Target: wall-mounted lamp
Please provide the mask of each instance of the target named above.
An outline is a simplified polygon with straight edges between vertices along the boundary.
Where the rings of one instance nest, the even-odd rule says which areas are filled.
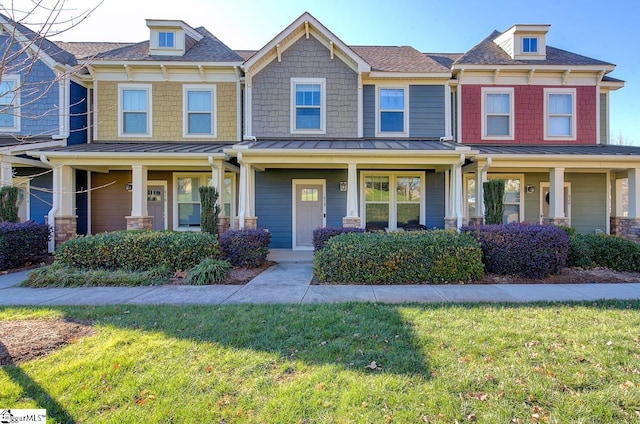
[[[343,181],[339,182],[339,190],[342,192],[346,192],[348,187],[348,183],[346,181]]]
[[[133,187],[132,183],[129,183],[125,184],[125,190],[129,192],[131,192],[133,188]]]
[[[530,184],[529,183],[526,187],[526,192],[530,194],[535,193],[535,186]]]

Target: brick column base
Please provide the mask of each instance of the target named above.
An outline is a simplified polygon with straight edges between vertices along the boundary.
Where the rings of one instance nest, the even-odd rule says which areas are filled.
[[[543,220],[543,224],[546,225],[565,226],[569,226],[570,219],[565,217],[557,218],[551,218],[545,217]]]
[[[452,229],[457,230],[457,218],[455,218],[445,217],[444,222],[445,220],[445,229]]]
[[[620,235],[625,238],[640,243],[640,218],[619,217],[620,223]]]
[[[622,235],[622,224],[621,220],[623,219],[622,217],[612,216],[610,218],[610,234],[613,235]]]
[[[153,230],[153,216],[126,216],[127,230]]]
[[[77,216],[56,216],[54,219],[54,229],[55,247],[57,247],[64,242],[72,238],[77,236]]]
[[[476,226],[483,225],[483,217],[470,217],[468,221],[468,225],[472,226]]]
[[[218,233],[219,235],[223,234],[229,230],[230,220],[230,218],[225,216],[226,217],[218,217]]]
[[[343,228],[360,228],[361,226],[361,218],[359,217],[350,217],[346,216],[348,217],[343,217],[342,222],[342,224]]]
[[[244,220],[244,228],[247,229],[257,229],[257,225],[258,217],[245,217]],[[235,217],[234,220],[234,229],[240,229],[239,221],[239,217]]]

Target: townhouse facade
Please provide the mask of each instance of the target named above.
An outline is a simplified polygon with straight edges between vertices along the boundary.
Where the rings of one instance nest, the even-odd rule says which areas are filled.
[[[466,53],[424,53],[407,46],[349,46],[307,12],[303,14],[258,51],[233,51],[204,28],[193,28],[181,21],[147,20],[150,39],[141,43],[58,43],[58,48],[71,52],[84,66],[79,74],[88,100],[87,142],[30,149],[25,153],[53,166],[53,193],[60,193],[59,205],[75,205],[74,194],[62,189],[86,175],[88,188],[86,220],[89,233],[124,229],[199,230],[199,186],[214,184],[221,196],[220,232],[232,228],[267,228],[272,234],[272,248],[311,249],[313,229],[325,226],[352,226],[387,231],[456,227],[483,222],[482,183],[495,177],[507,181],[504,222],[536,222],[573,226],[578,232],[607,232],[637,238],[640,230],[639,147],[608,145],[610,93],[625,83],[608,75],[616,66],[546,45],[549,25],[516,25],[503,32],[495,31]],[[77,207],[56,208],[56,241],[61,242],[81,226]],[[622,179],[629,180],[628,207],[622,211]]]

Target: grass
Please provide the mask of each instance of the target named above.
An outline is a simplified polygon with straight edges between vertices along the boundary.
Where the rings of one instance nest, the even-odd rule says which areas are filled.
[[[0,308],[0,320],[60,317],[94,321],[97,334],[71,344],[47,357],[0,369],[0,406],[12,408],[47,408],[54,422],[72,421],[98,423],[132,422],[287,423],[420,423],[487,422],[491,423],[568,422],[599,423],[640,421],[640,302],[608,302],[600,303],[514,305],[399,305],[353,304],[294,306],[126,306],[38,308]]]

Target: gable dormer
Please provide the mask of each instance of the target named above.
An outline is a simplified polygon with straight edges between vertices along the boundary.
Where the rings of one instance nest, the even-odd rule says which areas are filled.
[[[147,19],[146,23],[150,30],[149,55],[172,56],[183,56],[188,49],[194,44],[202,39],[204,36],[185,23],[179,20],[163,20]]]
[[[544,24],[516,24],[492,41],[497,44],[515,60],[546,60],[546,38],[550,25]]]

